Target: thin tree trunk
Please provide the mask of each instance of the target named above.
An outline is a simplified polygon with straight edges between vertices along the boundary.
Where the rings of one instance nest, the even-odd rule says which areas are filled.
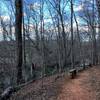
[[[75,13],[74,12],[74,17],[76,24],[77,29],[77,33],[79,45],[79,60],[81,61],[81,56],[82,54],[81,51],[82,53],[81,48],[81,42],[79,30],[79,26],[77,21]],[[83,58],[82,57],[82,59],[83,59]],[[81,63],[82,62],[80,62],[80,63]]]
[[[95,15],[94,8],[95,10],[94,6],[94,2],[95,4],[94,0],[93,1],[93,21],[92,25],[93,23],[92,28],[93,32],[92,33],[93,45],[93,65],[96,65],[98,63],[97,50],[96,37],[95,22]]]
[[[99,29],[98,27],[98,31],[99,35],[98,33],[99,37],[99,44],[100,42],[100,0],[96,0],[96,3],[98,11],[98,25]],[[100,63],[99,60],[98,62]],[[99,45],[100,47],[100,44]]]
[[[57,40],[58,46],[58,57],[59,69],[59,73],[61,73],[63,65],[62,64],[62,54],[61,43],[61,39],[60,32],[61,34],[60,29],[60,28],[59,24],[60,26],[59,22],[59,18],[57,19],[58,21],[57,27],[58,31],[58,36]]]
[[[73,0],[71,0],[71,60],[72,66],[70,67],[74,68],[75,67],[74,64],[74,48],[73,35]]]

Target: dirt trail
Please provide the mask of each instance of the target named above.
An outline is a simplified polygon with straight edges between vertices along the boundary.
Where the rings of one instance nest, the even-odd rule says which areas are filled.
[[[71,80],[67,81],[69,80],[65,80],[64,84],[61,89],[61,93],[58,95],[57,100],[100,100],[100,95],[99,97],[100,93],[100,68],[99,68],[100,66],[96,66],[98,67],[94,67],[84,71],[84,72],[79,73],[79,74],[76,79]]]
[[[56,78],[56,74],[54,77],[54,75],[49,77],[47,77],[43,79],[45,89],[41,88],[41,84],[42,80],[41,79],[34,82],[28,85],[27,85],[17,92],[18,93],[13,94],[10,100],[100,100],[100,66],[95,66],[97,67],[92,67],[87,69],[83,71],[78,73],[77,77],[74,79],[70,79],[68,75],[65,74],[60,77]],[[43,95],[44,99],[41,99]]]

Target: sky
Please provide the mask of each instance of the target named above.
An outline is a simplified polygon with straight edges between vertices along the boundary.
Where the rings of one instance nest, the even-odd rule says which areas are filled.
[[[10,3],[9,2],[10,0],[0,0],[0,4],[1,6],[0,6],[0,9],[1,10],[0,13],[2,16],[7,16],[9,12],[9,9],[10,9]],[[34,6],[37,9],[39,7],[40,4],[39,4],[39,0],[24,0],[25,3],[28,5],[33,4],[34,3]],[[75,0],[75,4],[74,5],[76,5],[76,6],[74,6],[74,10],[76,12],[82,9],[82,6],[81,5],[79,5],[80,0]],[[70,7],[69,7],[69,2],[65,9],[68,14],[70,14]],[[46,16],[49,16],[48,10],[47,10],[46,4],[45,4],[45,11],[44,12]],[[76,4],[77,4],[77,5]],[[9,8],[9,9],[8,8]]]
[[[12,6],[10,6],[10,2],[8,1],[14,1],[12,0],[0,0],[0,5],[1,3],[0,10],[0,16],[4,18],[3,19],[6,23],[6,21],[10,20],[9,15],[9,14],[13,14],[10,12]],[[83,10],[83,6],[85,6],[81,4],[82,0],[73,0],[74,2],[74,11],[77,17],[77,20],[79,24],[83,24],[84,23],[80,17],[77,15]],[[24,0],[24,3],[27,5],[27,13],[29,13],[29,7],[31,6],[28,6],[34,3],[34,7],[36,10],[37,12],[38,10],[38,9],[40,6],[39,0]],[[45,24],[49,26],[50,22],[51,24],[52,22],[49,11],[48,12],[48,8],[46,4],[44,4],[44,20]],[[68,17],[64,16],[65,20],[65,23],[69,21],[70,24],[70,1],[65,8],[65,15],[68,15],[66,16]],[[76,27],[76,24],[74,20],[73,26]],[[34,23],[31,19],[31,23],[30,24],[32,25]],[[25,18],[25,22],[27,25],[27,22],[26,17]],[[26,15],[26,12],[24,12],[24,16],[27,16]],[[90,2],[92,0],[86,0]],[[54,13],[52,10],[52,15]],[[32,11],[33,15],[34,17],[34,14]],[[24,9],[25,10],[26,8]]]

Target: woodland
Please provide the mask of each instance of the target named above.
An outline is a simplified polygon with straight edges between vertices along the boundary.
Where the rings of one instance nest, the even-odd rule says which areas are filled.
[[[100,100],[100,41],[100,0],[0,0],[0,59],[0,100]]]

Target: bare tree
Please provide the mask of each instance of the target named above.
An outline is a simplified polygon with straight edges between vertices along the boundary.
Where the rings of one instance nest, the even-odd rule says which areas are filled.
[[[84,7],[82,8],[84,8],[82,14],[83,12],[83,16],[80,17],[84,19],[83,20],[87,23],[87,25],[90,31],[89,34],[91,38],[91,41],[93,42],[90,42],[92,45],[91,49],[92,47],[91,52],[92,50],[91,59],[92,57],[91,61],[93,65],[96,65],[98,62],[97,49],[96,36],[96,19],[95,8],[95,4],[94,0],[92,1],[94,2],[89,3],[89,1],[82,2],[84,3]],[[91,10],[90,8],[91,6]]]
[[[56,15],[58,16],[57,19],[59,18],[59,26],[60,30],[59,31],[61,32],[58,32],[62,35],[60,35],[61,43],[60,43],[62,47],[62,54],[63,64],[62,62],[63,66],[62,64],[63,67],[66,66],[67,62],[67,50],[66,39],[66,35],[64,23],[63,15],[64,13],[63,14],[64,10],[64,9],[66,5],[67,4],[63,5],[63,10],[61,7],[61,0],[56,0],[53,2],[49,0],[48,1],[50,4],[54,9],[57,14]]]

